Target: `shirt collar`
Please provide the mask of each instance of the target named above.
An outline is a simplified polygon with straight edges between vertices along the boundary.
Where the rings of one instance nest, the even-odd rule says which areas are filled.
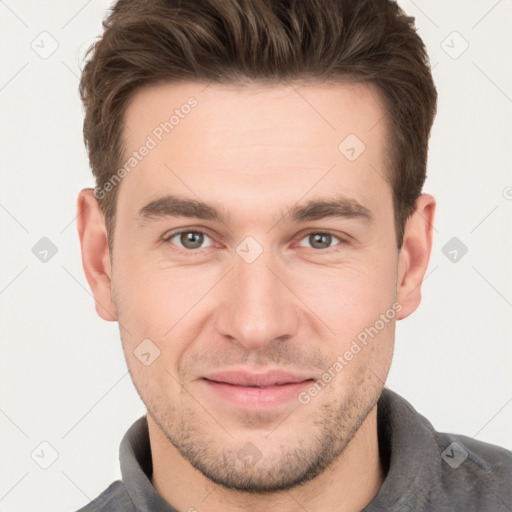
[[[122,479],[126,490],[135,506],[138,512],[179,512],[171,506],[160,496],[151,482],[152,472],[152,461],[148,427],[146,415],[143,415],[130,427],[121,441],[119,454]]]
[[[403,511],[424,510],[433,501],[442,500],[441,469],[441,457],[435,437],[435,430],[429,421],[421,415],[404,399],[393,391],[385,388],[378,402],[377,413],[379,444],[382,459],[389,462],[385,479],[376,497],[361,512],[380,512],[384,510]],[[438,495],[433,500],[433,494]]]

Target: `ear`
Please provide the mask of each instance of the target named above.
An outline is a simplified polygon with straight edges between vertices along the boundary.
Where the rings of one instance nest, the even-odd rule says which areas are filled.
[[[421,285],[426,272],[431,252],[432,244],[433,224],[436,204],[434,198],[427,194],[421,194],[417,199],[415,211],[407,221],[404,232],[403,244],[399,254],[397,292],[397,298],[403,309],[397,315],[397,320],[405,318],[415,311],[421,302]]]
[[[80,190],[77,202],[77,226],[81,247],[83,267],[95,300],[95,308],[100,317],[108,321],[117,321],[117,316],[110,289],[111,275],[110,257],[104,215],[91,188]]]

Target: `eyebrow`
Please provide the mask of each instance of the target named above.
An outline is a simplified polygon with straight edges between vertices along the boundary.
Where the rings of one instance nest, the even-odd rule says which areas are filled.
[[[334,218],[361,219],[370,222],[374,219],[371,211],[354,199],[340,195],[328,198],[311,200],[303,205],[295,205],[287,209],[279,220],[295,223],[318,220],[326,218]],[[170,217],[187,217],[218,221],[225,224],[229,223],[230,216],[229,212],[198,200],[184,198],[174,195],[168,195],[163,197],[153,200],[138,210],[138,216],[141,222]]]

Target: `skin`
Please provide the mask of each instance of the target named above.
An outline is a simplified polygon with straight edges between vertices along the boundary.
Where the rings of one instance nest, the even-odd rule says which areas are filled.
[[[152,483],[162,497],[178,510],[359,511],[375,497],[386,475],[378,452],[376,404],[384,385],[392,359],[396,321],[409,316],[418,306],[431,248],[435,200],[423,193],[406,225],[402,249],[397,250],[391,190],[385,178],[387,132],[378,92],[364,84],[251,85],[244,88],[192,83],[173,83],[138,90],[126,110],[124,135],[128,154],[140,147],[155,128],[192,95],[199,103],[118,185],[117,216],[113,253],[109,255],[104,217],[90,189],[81,190],[78,200],[78,226],[85,272],[102,319],[119,322],[124,354],[135,386],[146,407],[153,461]],[[208,372],[235,368],[260,373],[272,368],[301,372],[317,381],[358,336],[397,302],[401,309],[324,388],[305,405],[294,399],[262,411],[233,407],[209,389],[202,377]],[[206,202],[230,213],[227,222],[183,217],[168,217],[140,220],[137,212],[149,202],[170,193]],[[370,211],[372,218],[328,218],[296,223],[282,216],[293,206],[331,197],[336,193],[358,202]],[[354,134],[365,143],[365,151],[352,163],[337,148],[347,134]],[[264,251],[253,263],[246,262],[235,250],[248,235],[254,238]],[[151,339],[161,352],[147,367],[133,353],[143,339]],[[167,237],[183,228],[204,233],[200,250],[189,247],[181,236]],[[250,463],[237,455],[249,442],[260,458]],[[319,247],[312,235],[327,232],[333,235],[327,249]]]

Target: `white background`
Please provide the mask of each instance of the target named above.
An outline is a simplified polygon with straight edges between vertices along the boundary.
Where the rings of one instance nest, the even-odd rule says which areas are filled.
[[[90,501],[120,476],[118,457],[119,442],[130,424],[146,412],[131,382],[122,353],[117,323],[106,323],[97,316],[82,268],[75,218],[76,196],[81,188],[94,185],[82,139],[82,109],[77,90],[81,63],[85,50],[101,32],[101,21],[109,4],[104,0],[55,0],[47,2],[0,0],[1,65],[0,70],[0,149],[2,185],[0,189],[1,254],[0,277],[0,391],[0,511],[74,511]],[[400,4],[415,20],[428,49],[439,94],[439,107],[431,141],[428,180],[424,190],[434,195],[438,202],[433,253],[423,289],[423,303],[415,314],[398,324],[396,350],[388,386],[404,396],[441,431],[456,432],[512,449],[512,199],[511,149],[512,83],[510,52],[512,45],[512,2],[508,0],[403,0]],[[38,466],[30,455],[45,440],[58,452],[58,459],[46,470]],[[455,235],[469,248],[467,254],[455,264],[444,255],[441,248]],[[58,253],[45,264],[35,257],[31,248],[44,236],[57,246]],[[44,60],[30,47],[46,36],[46,50],[53,44],[44,30],[59,43],[56,51]],[[464,53],[453,59],[464,47],[464,39],[470,45]],[[44,445],[45,458],[52,452]]]

